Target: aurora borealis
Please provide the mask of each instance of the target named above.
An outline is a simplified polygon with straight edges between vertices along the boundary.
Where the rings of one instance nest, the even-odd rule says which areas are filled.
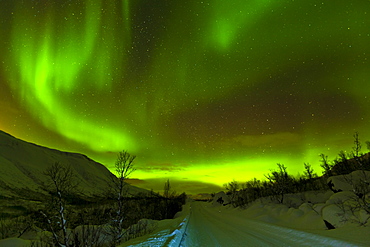
[[[362,142],[370,139],[370,58],[370,1],[356,1],[234,0],[191,1],[139,0],[105,1],[100,0],[0,0],[0,86],[0,129],[22,139],[57,149],[83,153],[112,169],[117,152],[124,149],[137,156],[136,163],[137,170],[133,175],[145,187],[159,182],[159,190],[167,178],[173,179],[173,186],[190,191],[211,192],[212,184],[221,185],[234,179],[242,181],[255,177],[261,178],[279,163],[284,163],[292,174],[303,171],[303,162],[309,162],[320,175],[319,154],[323,153],[334,159],[340,150],[351,151],[354,131],[358,131]]]

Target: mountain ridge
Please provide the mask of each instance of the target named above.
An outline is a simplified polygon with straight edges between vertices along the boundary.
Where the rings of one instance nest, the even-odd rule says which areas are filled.
[[[37,197],[42,196],[46,192],[41,188],[46,180],[44,173],[46,169],[57,162],[63,165],[70,166],[79,183],[78,189],[83,195],[88,196],[100,195],[106,191],[109,179],[113,175],[105,166],[93,160],[84,154],[62,151],[46,147],[19,139],[1,130],[0,131],[0,196],[7,197]],[[146,190],[130,185],[129,193],[134,194],[146,191]]]

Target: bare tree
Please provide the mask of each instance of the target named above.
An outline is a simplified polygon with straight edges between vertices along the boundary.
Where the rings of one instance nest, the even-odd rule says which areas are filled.
[[[361,146],[362,148],[361,141],[360,143],[358,132],[355,132],[354,136],[353,134],[354,140],[354,146],[352,147],[353,151],[353,157],[355,160],[357,164],[356,170],[357,169],[363,169],[363,165],[360,159],[361,154],[362,156],[361,150]]]
[[[356,197],[354,197],[354,201],[356,201],[356,204],[352,204],[351,206],[356,208],[357,209],[363,209],[369,216],[370,218],[370,203],[367,197],[367,196],[370,192],[370,173],[367,171],[363,170],[359,170],[350,174],[343,176],[344,180],[349,184],[352,186],[352,191]],[[354,178],[353,176],[356,172],[358,176]]]
[[[169,179],[165,182],[163,195],[164,199],[164,205],[165,203],[164,208],[165,206],[164,211],[164,217],[167,218],[168,218],[169,203],[168,199],[169,200],[171,196],[171,187]]]
[[[112,189],[117,202],[117,209],[116,214],[114,217],[112,227],[109,233],[113,238],[115,244],[119,243],[124,233],[123,223],[124,219],[124,201],[126,180],[132,172],[136,171],[135,170],[133,162],[136,156],[130,154],[124,150],[118,153],[117,159],[115,163],[115,170],[116,174],[112,176],[111,183],[112,181]]]
[[[353,151],[354,157],[358,157],[362,154],[360,153],[361,151],[361,147],[362,147],[361,143],[359,139],[359,135],[358,132],[355,132],[354,136],[353,134],[354,140],[354,146],[352,147]]]
[[[289,190],[292,184],[293,180],[291,176],[289,176],[286,170],[287,168],[282,164],[277,163],[277,167],[278,165],[278,171],[273,171],[272,169],[271,173],[264,176],[269,180],[273,196],[275,196],[280,204],[284,202],[284,196]]]
[[[78,184],[74,174],[70,166],[62,166],[59,162],[55,162],[53,165],[46,169],[44,174],[48,179],[45,185],[45,189],[48,191],[52,198],[52,207],[56,212],[56,222],[58,227],[62,233],[61,237],[57,234],[58,230],[54,228],[54,223],[51,217],[47,215],[43,212],[41,212],[45,217],[48,223],[54,239],[59,246],[69,246],[69,235],[67,231],[67,227],[68,223],[66,215],[66,197],[72,194],[76,189]]]
[[[366,142],[366,146],[369,151],[370,151],[370,141],[366,141],[365,144]]]
[[[171,185],[169,179],[165,182],[163,196],[164,197],[168,199],[173,197],[174,195],[174,191],[171,191]]]
[[[227,194],[230,195],[230,199],[232,204],[234,205],[234,204],[236,200],[237,192],[239,190],[239,186],[240,187],[238,182],[234,180],[228,183],[224,184],[225,189],[227,190]]]
[[[329,177],[330,176],[332,176],[332,166],[333,165],[329,164],[328,160],[328,156],[324,155],[325,154],[320,154],[321,159],[321,163],[320,166],[324,169],[323,174]]]
[[[341,150],[338,155],[340,156],[334,160],[333,173],[333,174],[338,175],[347,174],[353,171],[354,169],[355,171],[357,166],[356,164],[358,163],[354,163],[351,159],[350,161],[347,153],[342,150]]]
[[[262,185],[261,181],[255,178],[251,179],[252,180],[247,181],[245,185],[247,189],[248,190],[252,201],[262,197]]]
[[[310,180],[315,177],[316,177],[316,174],[314,174],[314,171],[312,167],[309,163],[304,163],[304,167],[305,169],[304,173],[306,177]]]

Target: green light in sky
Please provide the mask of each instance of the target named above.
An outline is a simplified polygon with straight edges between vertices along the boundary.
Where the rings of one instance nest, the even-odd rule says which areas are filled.
[[[270,0],[262,0],[242,1],[244,0],[232,1],[217,0],[212,2],[214,15],[210,23],[211,43],[215,44],[217,48],[223,50],[228,49],[235,44],[234,43],[238,36],[249,32],[251,27],[256,24],[257,20],[263,16],[264,10],[269,8],[275,2]]]
[[[130,7],[129,0],[122,0],[122,7],[123,19],[125,23],[126,31],[129,31],[131,26],[130,15]]]
[[[32,11],[33,7],[31,2],[27,2],[28,7],[20,6],[14,18],[12,38],[12,44],[13,48],[11,56],[15,68],[10,75],[13,89],[19,92],[21,98],[34,114],[38,118],[49,128],[57,131],[70,139],[83,143],[95,150],[120,150],[125,147],[135,151],[135,144],[129,134],[119,130],[108,123],[101,123],[98,116],[87,117],[81,110],[83,102],[76,99],[89,88],[103,92],[110,92],[114,78],[120,77],[116,72],[116,67],[121,66],[124,59],[124,48],[130,45],[119,37],[115,37],[111,29],[118,29],[123,21],[126,27],[123,34],[129,36],[126,17],[124,21],[111,11],[103,11],[103,1],[86,1],[84,11],[76,2],[61,10],[46,9],[44,13]],[[116,9],[115,3],[105,3],[108,10]],[[128,0],[122,3],[124,10],[128,5]],[[127,9],[124,14],[129,14]]]
[[[27,125],[31,114],[38,127],[21,127],[27,135],[31,132],[35,136],[45,129],[53,131],[74,141],[72,145],[89,151],[107,161],[105,165],[114,164],[115,157],[109,151],[127,150],[138,157],[138,176],[142,178],[174,175],[178,178],[192,178],[215,183],[261,177],[278,163],[284,163],[292,174],[303,170],[303,162],[310,162],[319,171],[319,153],[324,153],[333,159],[340,150],[351,150],[351,134],[358,130],[365,140],[369,134],[369,45],[370,41],[368,12],[369,2],[354,2],[349,9],[347,2],[250,0],[170,1],[108,1],[98,0],[64,1],[15,1],[0,1],[0,13],[7,17],[0,21],[1,29],[0,61],[1,65],[0,78],[11,90],[0,91],[0,97],[6,91],[9,97],[18,96],[16,101],[29,110],[6,106],[12,117],[6,116],[8,126]],[[59,144],[60,139],[47,140],[62,148],[70,148]],[[47,127],[40,130],[39,122]]]

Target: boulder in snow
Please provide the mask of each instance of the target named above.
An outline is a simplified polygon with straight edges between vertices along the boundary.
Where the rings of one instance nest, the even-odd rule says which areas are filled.
[[[212,202],[212,205],[216,206],[217,205],[226,205],[230,203],[230,198],[225,194],[226,193],[222,191],[217,193],[216,193]]]
[[[354,191],[359,186],[370,186],[370,171],[356,170],[358,171],[353,171],[352,173],[344,175],[333,176],[328,178],[327,182],[330,187],[334,192],[347,191]]]
[[[323,220],[328,222],[336,228],[340,227],[346,224],[347,223],[350,216],[348,209],[348,208],[343,209],[340,205],[330,204],[322,208],[322,216]],[[329,226],[328,229],[330,229]]]

